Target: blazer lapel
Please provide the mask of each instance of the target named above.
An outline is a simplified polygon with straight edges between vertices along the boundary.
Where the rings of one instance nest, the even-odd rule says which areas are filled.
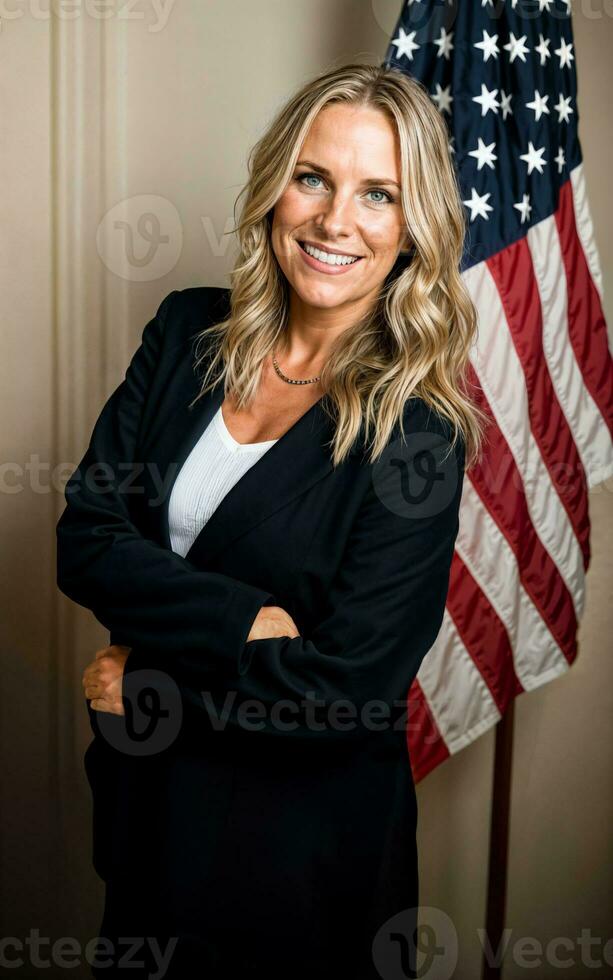
[[[313,405],[290,429],[251,466],[225,496],[195,539],[186,557],[193,561],[200,554],[203,560],[211,560],[238,538],[299,496],[334,469],[329,453],[324,444],[330,436],[328,420],[318,402]],[[217,410],[223,399],[218,395],[213,402],[213,411]]]
[[[253,464],[225,496],[195,539],[186,556],[190,560],[210,561],[235,540],[308,489],[334,469],[327,444],[334,434],[331,421],[322,407],[320,399],[271,447]],[[168,514],[171,493],[182,466],[222,403],[224,397],[223,383],[208,391],[190,410],[188,398],[165,424],[147,455],[155,458],[156,471],[160,474],[156,496],[163,498],[156,509],[157,535],[167,548],[171,548]]]

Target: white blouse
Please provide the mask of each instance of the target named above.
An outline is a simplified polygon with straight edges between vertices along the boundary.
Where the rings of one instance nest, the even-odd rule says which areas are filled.
[[[172,550],[185,557],[195,539],[223,498],[248,469],[278,440],[276,439],[261,442],[242,444],[236,441],[227,429],[220,406],[183,464],[173,485],[168,510],[169,528]]]

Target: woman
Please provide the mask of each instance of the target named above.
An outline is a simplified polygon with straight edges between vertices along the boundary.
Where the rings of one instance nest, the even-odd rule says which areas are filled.
[[[399,966],[412,976],[417,902],[416,803],[406,739],[408,690],[442,623],[465,468],[479,453],[482,418],[466,392],[465,376],[476,317],[458,272],[465,224],[443,122],[421,84],[394,70],[352,64],[321,74],[289,100],[252,152],[231,289],[193,288],[171,292],[147,326],[124,380],[101,411],[87,453],[66,487],[66,508],[58,524],[58,586],[111,630],[111,642],[83,672],[94,736],[85,757],[94,797],[94,864],[106,883],[102,954],[93,975],[110,976],[108,963],[178,977],[189,969],[218,978],[249,967],[251,977],[380,977]]]

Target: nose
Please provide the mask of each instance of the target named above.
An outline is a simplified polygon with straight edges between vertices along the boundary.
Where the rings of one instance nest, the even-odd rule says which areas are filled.
[[[318,230],[322,233],[326,240],[330,241],[353,236],[355,225],[355,217],[353,211],[353,203],[351,197],[347,195],[343,196],[338,192],[330,196],[327,204],[322,206],[321,210],[315,219],[315,224]]]

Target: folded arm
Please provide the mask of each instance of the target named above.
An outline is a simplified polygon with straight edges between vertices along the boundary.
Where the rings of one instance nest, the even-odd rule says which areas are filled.
[[[159,358],[174,293],[167,297],[143,332],[142,343],[132,359],[125,378],[106,403],[95,426],[88,449],[66,487],[66,507],[57,525],[57,584],[66,595],[89,609],[111,632],[111,641],[132,647],[123,675],[152,666],[163,669],[176,681],[191,709],[211,715],[211,705],[201,692],[213,690],[234,697],[226,721],[232,727],[243,726],[242,702],[256,700],[262,715],[259,730],[284,737],[336,738],[368,732],[367,726],[336,723],[378,701],[389,707],[405,697],[422,661],[437,636],[442,621],[457,529],[464,460],[463,447],[443,461],[448,449],[447,432],[436,415],[428,415],[421,400],[411,399],[404,414],[407,440],[383,466],[375,466],[320,622],[305,636],[245,640],[262,605],[279,603],[271,593],[219,573],[204,572],[164,546],[143,537],[132,521],[126,496],[119,490],[120,468],[134,461],[143,409]],[[410,494],[433,465],[436,472],[425,507],[411,504]],[[100,492],[100,464],[105,464],[104,492]]]
[[[404,446],[394,442],[394,452],[375,467],[354,523],[341,564],[318,624],[305,635],[250,640],[233,653],[234,671],[217,683],[203,663],[185,656],[177,644],[171,653],[152,664],[146,650],[130,653],[126,665],[126,674],[151,666],[166,671],[178,685],[192,716],[204,713],[218,726],[302,740],[335,742],[369,736],[404,718],[409,689],[442,624],[457,530],[464,472],[464,445],[452,453],[439,421],[427,429],[422,402],[407,412],[404,419],[412,433]],[[142,684],[148,684],[145,668]]]
[[[153,656],[177,649],[188,662],[192,659],[202,668],[207,661],[211,667],[237,658],[260,607],[275,598],[268,592],[222,574],[202,571],[181,556],[142,535],[132,521],[128,504],[126,470],[134,461],[143,410],[159,360],[174,292],[165,298],[154,317],[144,328],[141,345],[133,356],[124,379],[107,401],[96,423],[86,453],[65,487],[66,506],[56,526],[57,546],[57,585],[69,598],[90,609],[99,621],[111,632],[111,641],[150,651]]]

